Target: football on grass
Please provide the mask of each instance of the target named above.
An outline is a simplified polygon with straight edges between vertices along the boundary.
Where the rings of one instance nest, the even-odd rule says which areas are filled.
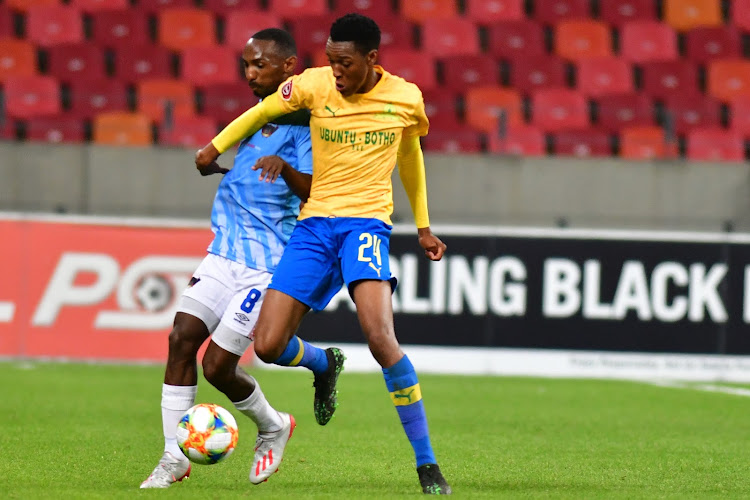
[[[238,438],[238,429],[235,418],[224,408],[215,404],[197,404],[188,410],[179,422],[176,436],[178,444],[184,454],[193,462],[200,464],[214,464],[228,457],[233,451],[236,446]]]

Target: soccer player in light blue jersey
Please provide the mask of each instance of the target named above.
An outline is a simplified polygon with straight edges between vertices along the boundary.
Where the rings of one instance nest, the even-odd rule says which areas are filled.
[[[201,175],[225,174],[218,188],[210,221],[215,237],[208,247],[208,254],[195,272],[186,291],[182,295],[171,333],[161,401],[165,449],[161,460],[150,476],[141,484],[141,488],[165,488],[190,475],[190,464],[176,443],[177,425],[184,412],[194,405],[197,389],[197,354],[201,345],[211,337],[202,361],[204,377],[228,397],[239,411],[254,421],[258,428],[254,460],[250,472],[250,482],[260,484],[277,470],[296,423],[291,415],[276,411],[267,401],[256,380],[238,366],[239,360],[253,340],[254,327],[270,281],[294,227],[302,199],[306,200],[310,193],[312,164],[309,111],[282,116],[241,142],[231,171],[214,162],[200,169]],[[272,28],[255,33],[242,51],[246,78],[255,95],[262,98],[271,95],[285,79],[292,75],[297,62],[295,41],[286,31]],[[322,425],[328,422],[336,406],[336,382],[343,365],[343,354],[336,348],[322,349],[312,346],[295,335],[284,354],[275,362],[281,366],[305,366],[314,373],[316,419]],[[318,418],[320,407],[328,409],[324,419]]]

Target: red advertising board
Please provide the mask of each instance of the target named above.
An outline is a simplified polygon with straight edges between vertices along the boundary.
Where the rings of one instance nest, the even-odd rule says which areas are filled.
[[[0,277],[0,356],[43,357],[78,359],[148,361],[165,361],[167,352],[167,336],[171,328],[178,299],[195,269],[204,256],[212,235],[207,226],[182,227],[151,223],[131,224],[114,220],[47,218],[0,218]]]

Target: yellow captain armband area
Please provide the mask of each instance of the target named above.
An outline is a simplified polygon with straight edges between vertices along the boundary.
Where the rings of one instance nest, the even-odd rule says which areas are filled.
[[[415,221],[417,228],[424,228],[430,226],[428,211],[426,182],[424,158],[419,141],[419,136],[404,136],[399,147],[397,159],[399,170],[399,174],[410,202]]]
[[[229,124],[215,137],[211,141],[216,149],[221,153],[225,152],[238,142],[260,130],[264,124],[288,112],[282,108],[280,100],[273,94],[245,112]]]

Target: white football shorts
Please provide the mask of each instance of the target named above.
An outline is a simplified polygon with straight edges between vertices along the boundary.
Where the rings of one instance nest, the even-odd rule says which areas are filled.
[[[193,274],[190,286],[183,292],[177,311],[192,315],[202,320],[212,334],[213,341],[222,348],[239,356],[243,354],[253,340],[253,330],[272,274],[268,272],[249,268],[245,265],[214,254],[208,254]]]

